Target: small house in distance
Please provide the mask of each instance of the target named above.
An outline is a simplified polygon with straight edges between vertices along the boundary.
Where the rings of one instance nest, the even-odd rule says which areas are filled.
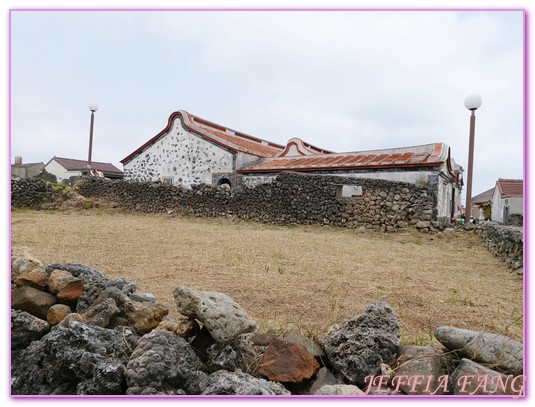
[[[45,166],[46,171],[56,176],[59,183],[70,183],[72,177],[79,177],[86,174],[88,161],[58,157],[54,156]],[[91,167],[92,169],[100,172],[105,178],[114,179],[119,179],[123,178],[123,172],[112,164],[110,163],[97,162],[91,161]]]
[[[491,220],[491,212],[492,202],[494,191],[494,187],[484,192],[473,197],[472,198],[472,207],[471,212],[474,218],[478,218],[480,220]]]
[[[500,223],[507,224],[513,223],[522,225],[523,213],[523,179],[500,179],[497,180],[492,199],[492,220]],[[520,219],[518,222],[510,222],[511,218],[515,218],[511,215],[519,215],[515,217]]]
[[[188,188],[195,184],[221,185],[225,184],[234,187],[239,185],[250,186],[272,182],[280,172],[301,172],[305,173],[379,179],[429,186],[437,191],[436,219],[444,223],[460,215],[461,204],[460,195],[462,184],[462,168],[456,164],[447,145],[440,142],[417,146],[342,153],[337,153],[316,147],[298,138],[291,138],[285,146],[257,138],[195,116],[181,109],[171,114],[165,128],[122,160],[126,180],[139,181],[158,181]]]
[[[25,178],[29,178],[38,176],[44,169],[45,165],[43,162],[35,163],[31,163],[23,164],[21,156],[16,156],[15,159],[14,164],[11,164],[11,179]]]

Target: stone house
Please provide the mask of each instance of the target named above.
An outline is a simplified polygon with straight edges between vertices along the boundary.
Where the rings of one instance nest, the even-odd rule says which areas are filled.
[[[337,153],[316,147],[297,138],[292,138],[285,146],[260,139],[200,118],[182,110],[172,113],[165,128],[122,160],[125,179],[140,181],[159,181],[189,188],[194,184],[204,183],[209,185],[250,186],[270,182],[281,172],[296,172],[387,180],[432,186],[437,192],[436,216],[438,221],[447,222],[459,215],[461,207],[460,194],[462,183],[462,170],[452,158],[450,149],[445,143],[435,143],[418,146],[343,153]],[[359,186],[341,186],[340,196],[359,196]]]
[[[54,156],[45,166],[46,171],[56,176],[58,183],[69,183],[71,179],[85,175],[87,170],[88,161],[58,157]],[[123,178],[123,172],[112,164],[110,163],[97,162],[91,161],[91,168],[101,173],[103,177],[111,179],[119,179]]]
[[[491,220],[501,223],[509,224],[509,219],[511,215],[519,215],[523,216],[523,179],[500,179],[497,180],[492,199],[492,213]]]

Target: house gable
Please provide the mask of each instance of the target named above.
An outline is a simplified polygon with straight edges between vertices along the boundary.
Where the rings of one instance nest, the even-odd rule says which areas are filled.
[[[161,181],[173,184],[188,187],[194,184],[204,183],[211,184],[212,180],[212,173],[219,173],[232,172],[235,165],[236,153],[190,131],[183,124],[179,117],[175,116],[173,122],[167,132],[152,140],[150,144],[146,145],[141,152],[130,158],[124,163],[125,178],[136,181]]]

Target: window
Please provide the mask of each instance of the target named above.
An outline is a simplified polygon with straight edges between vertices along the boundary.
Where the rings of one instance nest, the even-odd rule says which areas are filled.
[[[218,182],[218,186],[220,186],[227,185],[228,187],[232,187],[231,181],[227,178],[221,178]]]
[[[339,185],[337,188],[336,197],[346,198],[358,197],[362,196],[362,186],[356,185]]]

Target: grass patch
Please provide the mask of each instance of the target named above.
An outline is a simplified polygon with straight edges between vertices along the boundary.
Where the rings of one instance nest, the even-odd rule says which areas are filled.
[[[28,247],[32,255],[47,264],[54,262],[73,262],[86,264],[99,270],[110,278],[122,276],[137,283],[139,290],[153,293],[176,314],[172,290],[178,285],[223,292],[231,296],[259,322],[261,331],[300,332],[310,336],[323,337],[331,325],[360,314],[368,304],[378,300],[388,301],[398,313],[405,343],[425,343],[436,326],[445,325],[503,333],[522,341],[522,277],[512,273],[484,247],[483,242],[462,231],[441,235],[421,235],[416,232],[386,234],[370,230],[357,234],[351,229],[316,226],[279,226],[226,220],[90,209],[82,212],[71,211],[68,217],[64,213],[18,210],[12,211],[12,241],[14,253]],[[419,250],[415,246],[420,239],[426,250]]]

